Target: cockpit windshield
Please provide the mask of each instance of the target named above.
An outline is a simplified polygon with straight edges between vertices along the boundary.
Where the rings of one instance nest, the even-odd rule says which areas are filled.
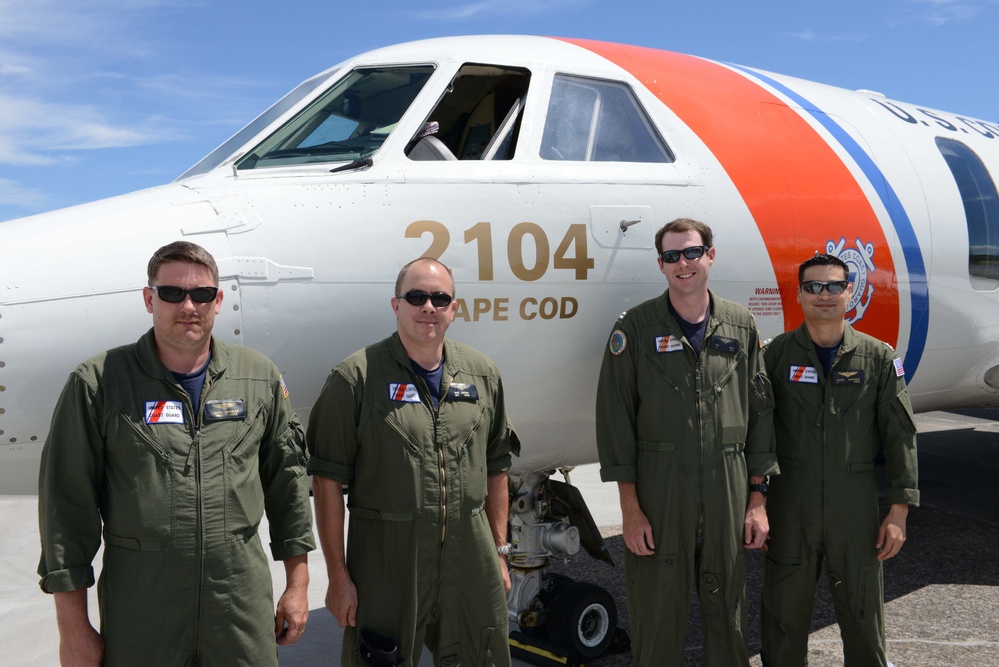
[[[312,77],[299,85],[275,103],[245,127],[180,176],[177,180],[182,180],[186,178],[206,173],[221,164],[266,127],[337,73],[328,71]]]
[[[356,160],[368,157],[379,149],[421,90],[435,69],[432,65],[374,67],[354,69],[306,108],[235,163],[238,170],[256,169],[269,167]]]

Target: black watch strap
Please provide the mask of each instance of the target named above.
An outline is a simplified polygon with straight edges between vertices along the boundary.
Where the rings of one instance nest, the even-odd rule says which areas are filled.
[[[756,491],[762,493],[766,497],[768,494],[769,486],[765,481],[764,483],[754,484],[749,484],[748,488],[750,492]]]

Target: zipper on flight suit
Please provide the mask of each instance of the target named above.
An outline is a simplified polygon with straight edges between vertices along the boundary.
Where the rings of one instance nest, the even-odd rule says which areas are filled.
[[[447,522],[447,483],[445,449],[440,440],[440,407],[447,395],[447,391],[453,378],[449,375],[445,377],[442,371],[441,397],[435,410],[432,403],[428,385],[422,376],[417,376],[417,381],[422,385],[426,399],[424,403],[431,413],[433,421],[433,435],[434,447],[437,453],[437,463],[440,476],[440,499],[439,503],[441,524],[440,541],[440,547],[438,551],[438,578],[437,591],[431,613],[433,619],[437,619],[441,586],[441,579],[443,575],[443,556]]]
[[[196,531],[195,535],[196,543],[196,552],[198,560],[198,582],[197,593],[198,599],[196,615],[194,623],[195,630],[192,648],[194,652],[193,663],[196,666],[200,664],[198,649],[200,641],[200,623],[202,612],[201,606],[203,594],[202,587],[204,579],[204,548],[203,521],[202,466],[200,446],[200,422],[201,410],[211,385],[211,377],[206,369],[205,381],[202,387],[199,404],[195,410],[190,396],[181,386],[181,391],[184,397],[186,405],[192,409],[193,418],[192,423],[193,429],[191,446],[185,466],[185,475],[194,465],[196,501]]]

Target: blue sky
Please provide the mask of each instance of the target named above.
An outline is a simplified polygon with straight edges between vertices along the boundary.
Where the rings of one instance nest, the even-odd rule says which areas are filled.
[[[518,33],[592,38],[661,48],[751,66],[844,87],[878,90],[891,98],[993,121],[999,120],[999,0],[844,0],[820,3],[808,0],[685,0],[449,0],[358,2],[159,0],[0,0],[0,220],[7,220],[128,192],[173,180],[298,83],[352,55],[385,45],[436,36],[493,33]]]

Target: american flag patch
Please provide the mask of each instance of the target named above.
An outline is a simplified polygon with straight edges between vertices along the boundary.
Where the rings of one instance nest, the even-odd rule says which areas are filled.
[[[898,358],[893,358],[893,364],[895,368],[896,374],[898,377],[902,377],[905,374],[902,360]]]
[[[279,378],[280,384],[284,398],[289,400],[290,395],[289,391],[283,378],[283,374]]]
[[[420,399],[418,389],[416,385],[411,383],[389,383],[389,396],[390,400],[400,402],[419,403]]]

